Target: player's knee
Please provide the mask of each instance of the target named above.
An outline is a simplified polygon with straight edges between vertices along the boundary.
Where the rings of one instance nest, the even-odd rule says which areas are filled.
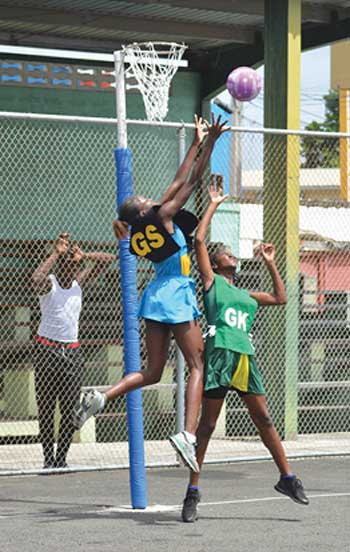
[[[273,427],[273,422],[271,417],[268,412],[260,412],[255,415],[254,420],[259,429],[269,429]]]
[[[159,382],[161,378],[161,374],[154,372],[150,370],[146,369],[144,372],[145,377],[146,381],[146,385],[152,385],[158,383],[160,383]]]
[[[198,374],[203,374],[204,370],[204,364],[203,359],[201,355],[196,355],[191,358],[192,359],[187,360],[188,368],[189,366],[190,371],[195,370]]]
[[[160,382],[161,378],[161,374],[155,374],[154,376],[153,374],[152,384],[155,384]]]

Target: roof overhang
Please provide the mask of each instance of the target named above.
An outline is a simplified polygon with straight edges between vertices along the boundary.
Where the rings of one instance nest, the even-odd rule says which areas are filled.
[[[63,0],[59,2],[52,0],[26,0],[25,5],[11,0],[0,0],[0,43],[14,45],[69,49],[111,53],[125,44],[136,41],[173,41],[186,43],[190,48],[186,54],[192,69],[205,74],[203,95],[209,94],[223,84],[229,71],[242,64],[255,65],[262,62],[264,55],[264,0],[201,0],[125,0],[111,2],[107,0]],[[316,1],[302,0],[302,48],[309,48],[350,37],[350,9],[348,0],[322,0]]]

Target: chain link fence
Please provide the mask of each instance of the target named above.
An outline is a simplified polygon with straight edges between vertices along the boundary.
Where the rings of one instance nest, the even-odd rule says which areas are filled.
[[[328,454],[335,450],[346,451],[349,443],[350,411],[350,279],[350,205],[339,198],[343,183],[340,168],[338,135],[328,135],[244,130],[225,134],[212,157],[211,170],[189,202],[189,207],[200,217],[207,204],[207,186],[211,179],[223,181],[225,191],[235,198],[221,205],[212,222],[210,239],[228,244],[240,259],[240,285],[252,290],[271,290],[271,284],[258,252],[263,239],[273,241],[277,249],[278,265],[286,282],[289,300],[286,307],[260,309],[254,328],[254,341],[271,411],[290,454]],[[34,340],[40,320],[39,302],[31,282],[33,272],[51,251],[56,237],[65,230],[86,251],[118,252],[111,228],[116,206],[114,154],[117,131],[115,121],[64,117],[0,114],[1,229],[0,234],[0,341],[0,473],[36,472],[42,468],[43,459],[40,441],[33,360]],[[83,309],[80,321],[80,338],[84,359],[84,379],[81,392],[93,386],[103,390],[123,376],[123,337],[119,269],[116,263],[83,289]],[[133,152],[134,191],[158,199],[175,174],[184,145],[189,146],[193,130],[176,124],[152,125],[134,121],[128,124],[128,144]],[[80,432],[75,432],[67,463],[73,470],[128,466],[126,407],[125,397],[109,402],[102,413],[87,422]],[[145,439],[147,466],[176,464],[177,459],[166,438],[178,428],[176,390],[176,352],[173,343],[161,382],[143,390]],[[239,397],[232,392],[227,398],[208,453],[208,461],[232,460],[266,453]],[[152,277],[152,267],[147,261],[139,260],[137,276],[139,294]],[[145,365],[144,325],[141,321],[141,361]],[[56,407],[54,427],[57,436],[61,414]],[[191,259],[193,274],[198,281],[195,259]],[[198,298],[201,305],[199,281]]]

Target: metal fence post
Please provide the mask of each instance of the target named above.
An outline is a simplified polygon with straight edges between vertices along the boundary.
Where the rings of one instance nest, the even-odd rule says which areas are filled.
[[[141,370],[140,353],[140,342],[139,327],[137,315],[137,265],[135,257],[129,253],[129,238],[121,240],[119,252],[123,313],[125,375]],[[142,393],[140,388],[128,393],[126,397],[127,407],[128,433],[130,468],[130,486],[132,507],[143,509],[147,507],[147,492],[145,464]],[[116,96],[116,106],[118,125],[118,146],[115,151],[117,179],[117,210],[128,197],[133,196],[132,167],[132,152],[127,147],[126,100],[125,92],[124,63],[121,52],[115,52]]]
[[[176,346],[176,400],[177,409],[176,412],[176,431],[180,432],[184,430],[185,422],[185,363],[183,355],[178,346]],[[179,167],[184,160],[186,147],[186,133],[185,128],[183,125],[178,132],[178,147]]]

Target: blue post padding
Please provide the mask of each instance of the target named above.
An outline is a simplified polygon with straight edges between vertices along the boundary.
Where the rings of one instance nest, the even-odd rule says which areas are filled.
[[[140,344],[139,335],[136,267],[136,258],[129,251],[129,238],[120,241],[120,264],[124,333],[124,352],[125,374],[140,370]],[[127,403],[128,436],[129,446],[130,478],[130,486],[132,507],[143,509],[147,507],[147,497],[144,446],[142,391],[138,389],[128,393],[126,397]],[[129,149],[117,148],[115,152],[117,179],[117,209],[129,197],[133,194],[132,179],[132,154]]]

